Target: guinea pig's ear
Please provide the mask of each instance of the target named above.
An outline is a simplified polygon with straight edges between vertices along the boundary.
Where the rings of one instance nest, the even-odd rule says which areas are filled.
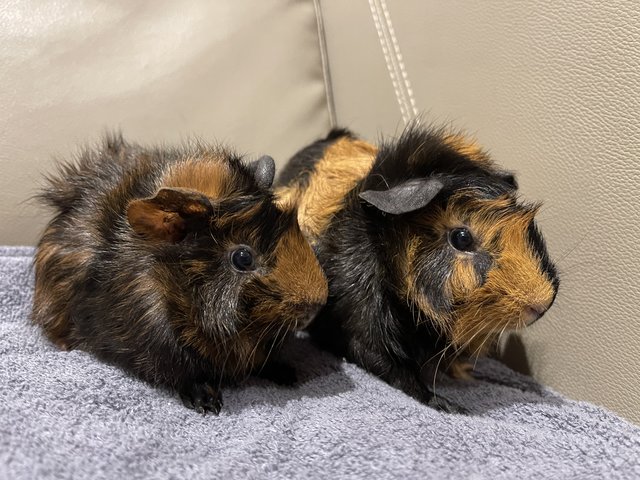
[[[273,183],[275,174],[275,164],[274,160],[271,156],[265,155],[247,165],[247,166],[252,173],[258,186],[262,188],[267,189],[271,187]]]
[[[367,190],[360,193],[359,197],[383,212],[390,214],[399,214],[411,212],[421,208],[430,203],[433,199],[443,188],[443,184],[440,180],[433,178],[418,179],[410,180],[386,190],[382,191]]]
[[[198,192],[180,188],[161,188],[154,197],[134,200],[129,203],[127,210],[127,216],[129,224],[135,232],[148,238],[174,243],[178,242],[183,239],[190,229],[197,228],[213,211],[212,205],[206,196]]]
[[[496,172],[496,174],[500,179],[509,185],[515,190],[519,189],[518,188],[518,183],[516,179],[514,174],[511,172],[500,170]]]

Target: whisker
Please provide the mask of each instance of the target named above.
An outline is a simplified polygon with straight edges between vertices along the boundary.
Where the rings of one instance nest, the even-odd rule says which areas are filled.
[[[486,332],[482,324],[477,324],[478,326],[476,327],[477,331],[458,349],[462,351],[466,350],[466,348],[470,346],[474,339],[479,335]]]
[[[449,347],[447,346],[443,351],[436,365],[433,378],[432,387],[434,398],[437,398],[436,389],[436,383],[437,375],[440,364],[446,353]]]
[[[443,348],[423,362],[420,368],[424,368],[429,362],[435,358],[440,355],[453,345],[449,344],[451,343],[447,343]]]
[[[567,267],[563,266],[560,266],[560,274],[561,276],[569,272],[573,271],[577,268],[587,266],[594,265],[596,260],[595,258],[589,258],[575,264],[573,264]]]
[[[274,348],[278,342],[277,340],[285,325],[284,323],[281,323],[280,326],[277,331],[272,342],[271,341],[271,346],[265,357],[265,364],[267,363],[266,362],[269,358]],[[286,334],[286,330],[285,328],[285,332]],[[264,364],[263,367],[264,369]]]
[[[475,360],[474,359],[473,369],[475,370],[481,351],[482,353],[482,348],[486,343],[488,341],[492,338],[492,334],[488,334],[484,340],[480,345],[474,352]]]
[[[565,260],[580,246],[585,242],[588,237],[589,232],[581,237],[576,244],[569,248],[569,250],[561,254],[555,261],[559,266],[564,260]]]
[[[267,338],[267,336],[271,334],[272,329],[275,328],[273,323],[269,323],[265,329],[261,332],[250,353],[246,358],[244,363],[245,365],[245,371],[246,369],[249,375],[251,367],[258,350],[262,345],[262,341]]]
[[[218,392],[221,390],[223,379],[225,376],[225,371],[227,362],[231,354],[232,350],[232,348],[228,348],[227,351],[225,358],[222,365],[221,372],[221,373],[218,380],[217,390]]]

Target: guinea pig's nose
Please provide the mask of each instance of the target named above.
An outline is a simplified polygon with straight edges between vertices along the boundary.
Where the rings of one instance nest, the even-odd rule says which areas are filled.
[[[535,304],[531,305],[528,305],[524,307],[522,315],[523,315],[524,325],[529,326],[536,322],[539,318],[543,316],[548,309],[550,305],[548,304]]]

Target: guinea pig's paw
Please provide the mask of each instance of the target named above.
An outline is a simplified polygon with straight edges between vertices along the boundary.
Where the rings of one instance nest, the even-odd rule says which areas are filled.
[[[294,386],[297,382],[297,376],[295,368],[285,363],[274,361],[266,363],[263,368],[255,374],[259,377],[271,381],[282,386]]]
[[[452,362],[447,372],[451,377],[458,380],[462,380],[469,381],[474,379],[474,366],[469,361],[456,359],[456,360]]]
[[[449,401],[445,398],[434,395],[428,400],[427,405],[436,410],[441,411],[447,413],[468,414],[469,412],[466,408],[462,406]]]
[[[218,415],[223,404],[221,392],[212,387],[210,384],[206,383],[195,383],[186,387],[179,392],[180,397],[184,405],[188,408],[193,409],[197,412],[205,415],[208,411]]]

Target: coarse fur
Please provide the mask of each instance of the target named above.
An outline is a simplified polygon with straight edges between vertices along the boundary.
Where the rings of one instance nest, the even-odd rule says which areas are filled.
[[[345,130],[336,131],[297,154],[286,167],[275,192],[282,203],[306,206],[298,210],[299,224],[315,250],[329,281],[329,301],[310,327],[311,335],[322,345],[356,363],[423,402],[444,409],[455,408],[444,399],[435,398],[431,386],[439,369],[461,378],[469,378],[470,364],[460,359],[485,353],[502,331],[525,326],[540,317],[553,303],[560,283],[534,219],[538,206],[518,202],[515,176],[496,167],[484,150],[465,136],[442,129],[411,126],[395,141],[383,142],[379,148],[364,142]],[[462,228],[474,238],[469,250],[455,249],[451,236]]]
[[[284,382],[294,381],[293,369],[274,360],[274,351],[286,333],[306,325],[310,316],[327,300],[327,282],[316,258],[300,231],[294,210],[277,207],[270,189],[273,178],[273,161],[269,156],[247,165],[231,151],[193,141],[180,147],[144,147],[126,142],[119,134],[108,136],[98,148],[85,150],[74,162],[61,164],[57,174],[49,178],[40,198],[56,212],[44,232],[35,254],[35,294],[32,318],[61,349],[84,349],[156,385],[177,389],[188,407],[217,413],[221,406],[220,388],[258,372]],[[254,262],[247,271],[240,271],[231,259],[240,248],[250,252]]]

